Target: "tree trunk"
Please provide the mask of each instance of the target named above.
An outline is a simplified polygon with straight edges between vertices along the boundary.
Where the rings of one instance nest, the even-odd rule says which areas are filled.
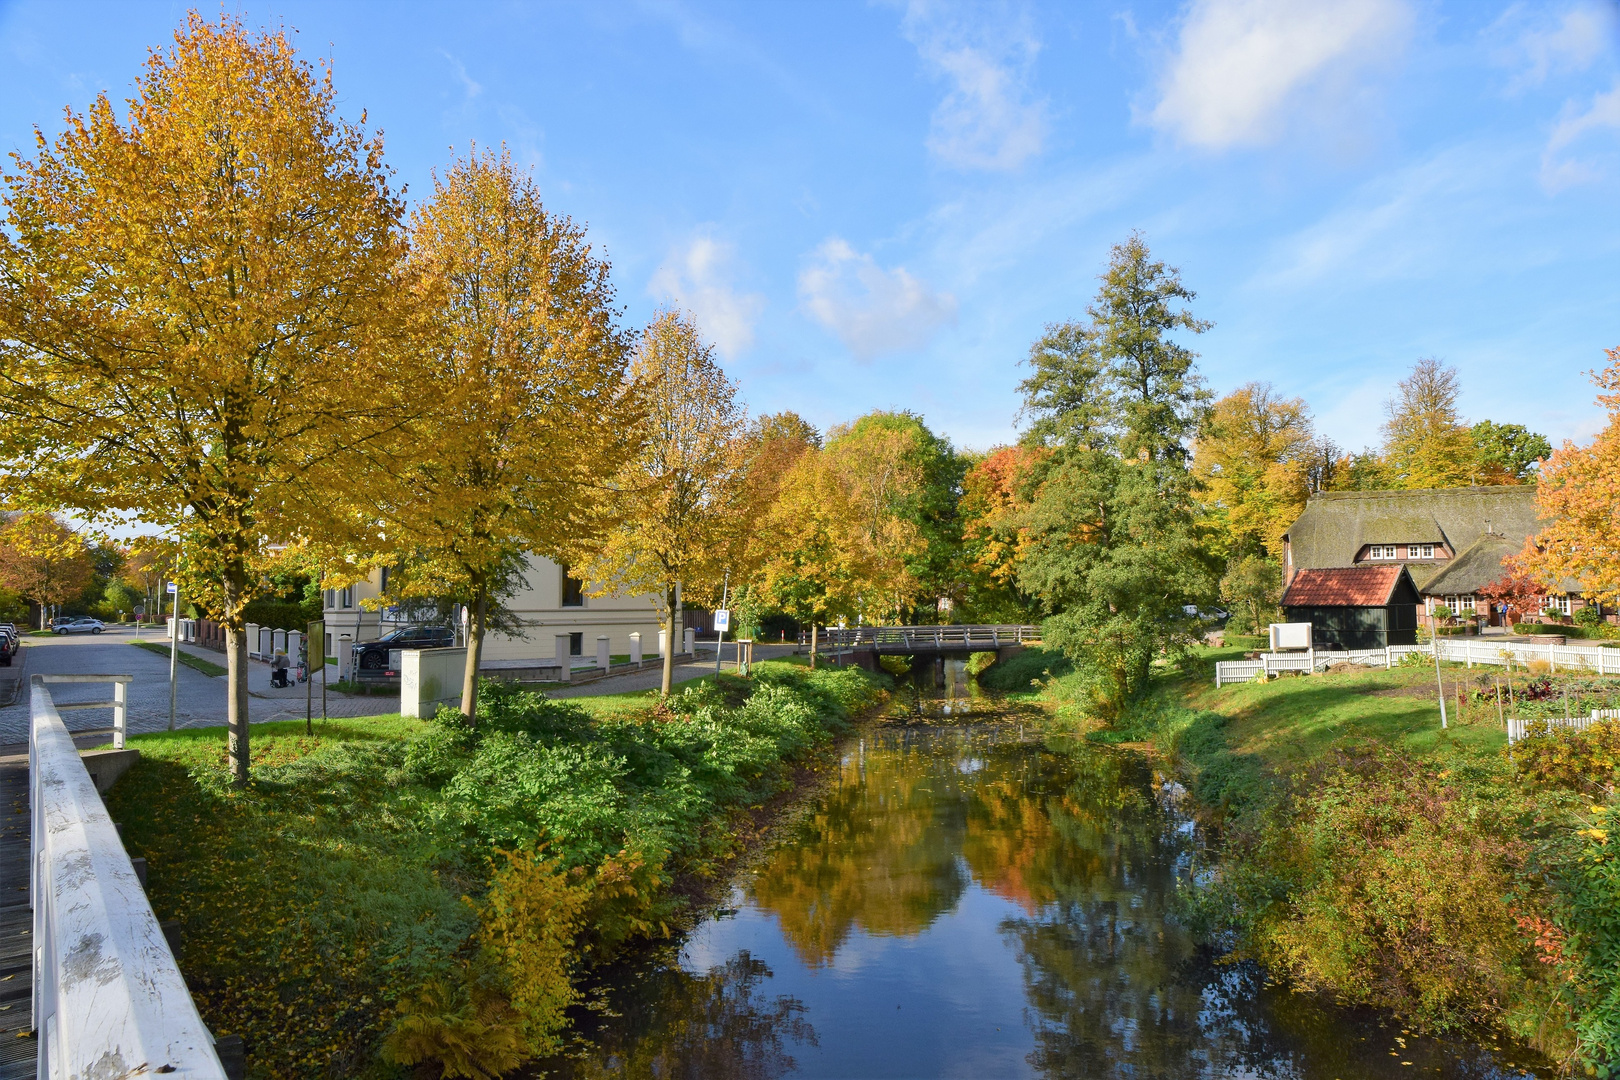
[[[476,598],[468,619],[467,652],[461,710],[469,725],[476,725],[477,681],[485,632],[485,624],[487,612],[487,583],[480,581],[476,586]]]
[[[666,646],[663,651],[661,682],[661,697],[667,697],[672,686],[673,656],[677,648],[676,639],[676,592],[674,586],[666,586],[666,596],[665,617],[666,631],[665,636]]]
[[[250,761],[248,701],[248,665],[245,626],[231,624],[240,622],[239,614],[237,619],[226,622],[225,630],[228,666],[227,699],[228,748],[230,767],[235,785],[244,785],[248,782]]]

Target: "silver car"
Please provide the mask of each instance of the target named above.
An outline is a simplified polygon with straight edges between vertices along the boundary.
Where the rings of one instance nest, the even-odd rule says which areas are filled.
[[[59,635],[81,633],[101,634],[105,626],[100,620],[89,617],[77,617],[54,625],[54,633]]]

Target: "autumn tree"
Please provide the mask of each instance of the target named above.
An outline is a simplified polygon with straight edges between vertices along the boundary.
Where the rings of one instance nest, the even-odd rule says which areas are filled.
[[[1282,399],[1270,384],[1256,382],[1245,385],[1214,404],[1193,446],[1194,474],[1200,484],[1199,501],[1208,520],[1221,532],[1225,550],[1235,559],[1263,552],[1274,557],[1280,554],[1281,537],[1302,510],[1309,494],[1310,470],[1317,452],[1309,410],[1302,398]]]
[[[1469,484],[1475,477],[1475,450],[1472,432],[1461,420],[1458,407],[1460,387],[1457,371],[1434,358],[1419,358],[1410,373],[1398,383],[1395,396],[1385,403],[1386,421],[1383,426],[1382,465],[1393,487],[1403,489],[1446,488]]]
[[[631,338],[618,324],[609,264],[593,252],[580,225],[545,209],[533,178],[513,167],[508,154],[484,151],[457,162],[435,181],[433,196],[411,215],[412,244],[407,263],[415,354],[400,377],[424,402],[385,478],[373,479],[374,498],[348,542],[397,567],[396,590],[402,598],[454,595],[468,603],[468,642],[461,711],[470,719],[476,717],[479,666],[494,604],[522,585],[521,566],[528,553],[576,564],[581,550],[600,538],[609,521],[610,481],[635,448],[638,430],[637,400],[625,378]],[[350,577],[366,569],[363,560],[351,565]]]
[[[348,487],[343,470],[350,453],[401,419],[404,408],[384,391],[402,208],[389,186],[379,138],[336,116],[332,75],[298,59],[286,33],[252,34],[232,15],[210,23],[193,12],[168,53],[153,53],[122,118],[104,93],[81,115],[69,114],[63,134],[7,174],[0,262],[0,486],[31,506],[73,508],[90,518],[126,513],[186,539],[189,596],[225,627],[230,674],[227,693],[231,768],[240,783],[249,777],[245,607],[261,586],[260,567],[271,544],[320,527],[330,501]]]
[[[968,621],[977,621],[983,612],[1017,621],[1028,617],[1029,600],[1018,590],[1018,574],[1029,543],[1027,514],[1038,487],[1039,474],[1052,451],[1037,444],[995,448],[975,461],[965,473],[959,509],[962,521],[964,553],[970,577],[967,602]]]
[[[727,379],[691,317],[673,310],[659,313],[641,335],[631,367],[632,379],[646,389],[646,436],[639,454],[626,463],[616,482],[620,521],[585,571],[596,592],[651,593],[659,597],[665,631],[661,691],[669,694],[678,629],[675,623],[678,601],[687,596],[719,599],[724,574],[745,555],[749,504],[746,480],[749,445],[744,411],[737,399],[735,385]]]
[[[1620,348],[1607,349],[1608,366],[1591,376],[1600,390],[1596,400],[1608,411],[1608,423],[1589,444],[1581,447],[1567,441],[1540,469],[1536,493],[1538,517],[1546,524],[1512,562],[1513,568],[1538,580],[1546,591],[1562,592],[1573,581],[1588,600],[1620,604]]]
[[[160,615],[166,582],[174,578],[177,552],[174,542],[161,537],[146,535],[137,538],[130,543],[123,571],[124,579],[142,598],[146,616],[155,619]]]
[[[8,589],[39,606],[39,629],[45,629],[48,610],[80,595],[91,581],[94,570],[88,548],[83,538],[48,514],[39,512],[13,514],[0,524],[0,588]]]

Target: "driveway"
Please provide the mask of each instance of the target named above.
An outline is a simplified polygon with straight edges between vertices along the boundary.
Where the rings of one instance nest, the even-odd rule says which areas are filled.
[[[110,630],[102,634],[26,638],[11,668],[0,668],[0,677],[20,678],[24,682],[15,704],[0,708],[0,744],[27,743],[30,719],[28,677],[34,674],[129,674],[135,678],[129,687],[128,728],[131,734],[166,730],[169,716],[168,658],[133,646],[132,632]],[[208,676],[180,664],[177,668],[176,727],[223,725],[226,711],[226,678]],[[267,664],[249,662],[249,715],[252,722],[304,718],[306,686],[271,691]],[[328,716],[357,716],[396,713],[399,707],[397,697],[353,697],[328,693]],[[50,693],[57,702],[109,700],[113,689],[107,684],[53,686]],[[69,731],[110,728],[111,710],[73,710],[62,715]],[[198,649],[198,653],[224,666],[225,656]],[[315,715],[320,716],[320,689],[317,683],[314,697]],[[154,640],[149,630],[142,640]]]

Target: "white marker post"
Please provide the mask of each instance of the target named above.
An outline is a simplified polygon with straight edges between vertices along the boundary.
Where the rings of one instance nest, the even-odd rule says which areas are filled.
[[[170,624],[171,652],[169,670],[170,692],[170,700],[168,728],[170,732],[175,731],[177,706],[177,662],[179,631],[179,605],[180,595],[177,581],[169,581],[167,585],[167,592],[174,597],[173,608],[173,617]]]

